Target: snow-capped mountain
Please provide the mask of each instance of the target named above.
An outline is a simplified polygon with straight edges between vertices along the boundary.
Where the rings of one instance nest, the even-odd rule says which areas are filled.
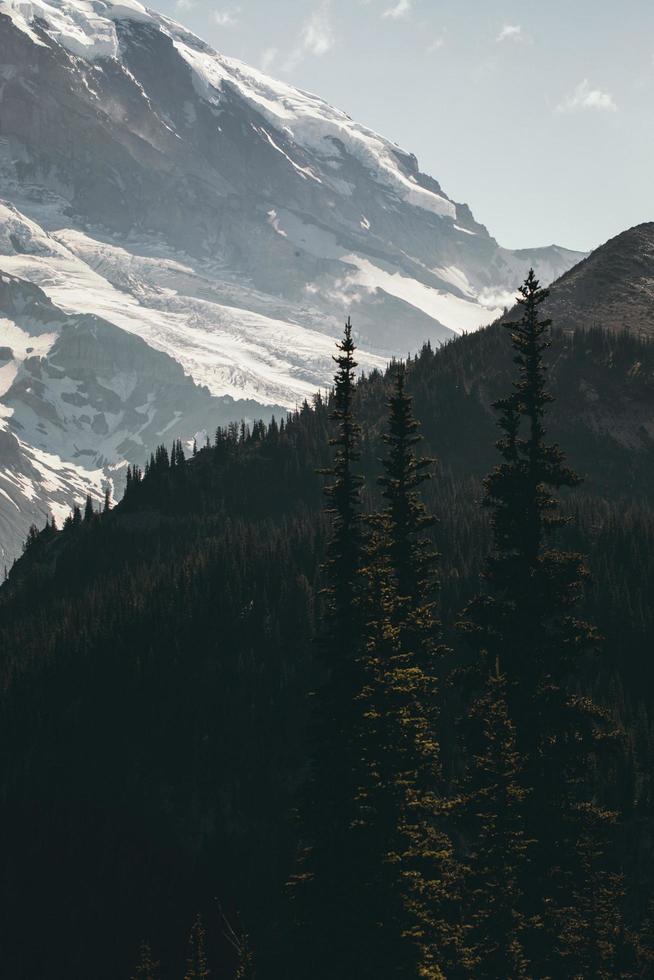
[[[196,385],[176,360],[100,317],[90,314],[67,314],[52,303],[37,285],[0,272],[0,338],[0,523],[1,561],[17,555],[31,522],[43,524],[44,513],[51,512],[60,523],[70,511],[71,502],[90,493],[100,507],[105,488],[120,496],[128,462],[141,464],[158,443],[196,434],[199,439],[235,417],[250,417],[261,414],[261,406],[252,401],[213,397],[205,387]]]
[[[353,316],[365,370],[416,347],[427,338],[438,341],[496,318],[530,263],[549,282],[582,257],[559,247],[514,252],[501,248],[465,205],[453,203],[435,180],[420,172],[415,157],[322,101],[217,53],[181,26],[131,0],[0,0],[0,271],[4,274],[0,297],[1,495],[2,543],[10,557],[31,519],[90,487],[99,496],[103,479],[119,483],[127,459],[143,458],[161,438],[188,437],[228,416],[270,414],[270,406],[291,407],[330,379],[333,341],[347,313]]]

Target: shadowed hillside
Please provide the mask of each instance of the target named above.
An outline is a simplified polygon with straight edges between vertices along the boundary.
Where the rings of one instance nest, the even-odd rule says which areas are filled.
[[[550,314],[560,329],[567,330],[598,327],[615,331],[629,330],[637,336],[654,336],[654,222],[647,222],[633,227],[612,238],[559,278],[553,286],[548,306]]]
[[[138,941],[147,936],[164,963],[163,976],[173,978],[183,957],[183,937],[199,908],[209,926],[212,961],[226,971],[231,961],[219,934],[216,897],[230,913],[238,908],[255,943],[262,976],[284,976],[277,939],[284,919],[283,885],[292,870],[297,833],[294,815],[306,774],[311,693],[320,672],[316,662],[317,590],[327,540],[318,467],[328,464],[329,405],[319,399],[279,424],[228,428],[186,462],[178,444],[150,461],[145,476],[132,475],[124,502],[108,513],[73,520],[64,530],[36,533],[0,594],[1,670],[5,696],[1,722],[3,823],[14,846],[3,853],[2,940],[8,972],[15,979],[89,973],[99,980],[128,975]],[[590,553],[592,577],[583,608],[606,636],[603,654],[589,675],[592,689],[630,734],[619,764],[628,820],[621,853],[635,883],[628,905],[637,920],[644,908],[639,891],[648,873],[652,818],[651,666],[654,544],[652,406],[654,347],[633,337],[594,331],[569,336],[556,331],[550,357],[553,394],[552,433],[587,480],[564,504],[578,518],[563,540]],[[426,502],[440,520],[432,534],[443,556],[441,602],[446,631],[463,662],[467,651],[451,627],[475,589],[489,537],[486,515],[479,509],[480,479],[494,461],[495,422],[489,404],[510,385],[511,358],[501,328],[492,327],[434,351],[427,347],[408,366],[408,383],[430,452],[439,458],[438,475],[427,485]],[[393,370],[384,376],[376,372],[358,385],[357,412],[364,425],[361,463],[370,503],[377,498],[381,431]],[[445,734],[441,750],[452,764],[455,743]],[[457,714],[445,690],[443,711]],[[613,762],[605,781],[615,786]]]

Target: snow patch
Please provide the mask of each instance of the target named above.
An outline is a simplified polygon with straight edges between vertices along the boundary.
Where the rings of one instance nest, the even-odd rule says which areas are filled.
[[[472,297],[475,295],[474,291],[464,271],[456,266],[448,266],[446,267],[434,267],[433,272],[443,280],[462,292],[466,295]]]
[[[39,0],[4,0],[0,12],[7,14],[18,29],[27,34],[35,44],[46,46],[33,29],[35,21],[42,22],[46,34],[56,43],[75,56],[91,61],[104,58],[117,59],[119,55],[119,44],[114,21],[127,20],[146,22],[155,22],[157,16],[151,14],[136,0],[119,0],[115,2],[99,0]]]
[[[501,314],[501,309],[493,310],[483,307],[479,304],[433,288],[399,273],[390,273],[380,268],[361,256],[352,254],[343,259],[356,267],[357,271],[348,277],[348,281],[364,287],[370,291],[379,289],[402,300],[458,333],[475,330]]]
[[[272,209],[267,212],[269,224],[272,226],[276,233],[282,237],[287,238],[287,233],[282,229],[280,227],[278,216],[276,210]]]
[[[41,357],[46,355],[51,348],[58,336],[58,332],[48,332],[35,336],[27,332],[10,319],[0,317],[0,336],[1,346],[6,346],[11,348],[14,359],[13,363],[20,362],[27,357]]]
[[[307,167],[302,167],[293,161],[275,142],[269,133],[262,126],[259,130],[267,139],[272,147],[284,157],[291,165],[298,174],[304,179],[310,178],[319,183],[323,182]]]

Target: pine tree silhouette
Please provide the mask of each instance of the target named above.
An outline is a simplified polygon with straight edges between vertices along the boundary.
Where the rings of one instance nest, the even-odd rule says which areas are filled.
[[[438,555],[422,533],[435,523],[421,499],[419,488],[430,476],[431,460],[416,455],[415,448],[421,439],[406,389],[404,368],[399,366],[389,404],[388,433],[383,437],[388,448],[380,481],[387,507],[371,519],[372,532],[367,563],[367,609],[366,685],[362,694],[366,714],[360,755],[365,759],[364,782],[359,793],[368,855],[369,898],[380,932],[369,951],[370,975],[437,978],[456,969],[466,960],[464,937],[454,912],[462,873],[444,824],[456,800],[444,797],[438,737],[438,677],[447,649],[442,643],[436,605]]]
[[[307,970],[315,979],[349,975],[365,976],[366,939],[362,934],[361,916],[366,914],[362,891],[366,886],[360,860],[357,792],[361,783],[359,749],[362,714],[360,698],[363,682],[361,660],[363,631],[360,599],[362,554],[361,503],[362,478],[353,469],[359,457],[359,429],[354,413],[356,359],[351,324],[348,318],[335,360],[337,367],[330,418],[337,432],[329,439],[334,452],[332,466],[322,472],[334,479],[325,489],[329,502],[327,513],[331,521],[331,536],[323,575],[326,584],[322,592],[325,610],[325,629],[320,645],[326,678],[316,694],[312,742],[312,771],[303,813],[305,849],[300,862],[300,872],[291,883],[300,929],[294,945],[295,976],[306,976]]]
[[[389,450],[382,462],[384,473],[379,479],[387,505],[383,515],[385,532],[387,537],[390,563],[393,570],[399,600],[414,610],[424,603],[425,593],[431,590],[431,574],[437,562],[437,556],[427,541],[416,536],[435,524],[434,518],[428,514],[418,491],[422,483],[430,479],[433,460],[415,455],[415,448],[422,438],[419,432],[419,424],[413,416],[411,398],[406,391],[404,366],[397,365],[395,389],[390,398],[388,432],[382,436]]]
[[[209,977],[210,972],[207,966],[206,951],[206,940],[205,931],[201,917],[198,913],[191,929],[188,944],[188,948],[187,965],[184,980],[205,980]]]
[[[560,511],[556,491],[577,486],[580,478],[567,466],[560,446],[546,443],[544,421],[552,396],[548,389],[544,353],[550,345],[550,320],[540,318],[539,309],[549,293],[540,287],[532,269],[520,290],[521,320],[505,325],[510,332],[518,378],[510,395],[496,403],[502,437],[497,445],[503,460],[486,479],[484,505],[490,509],[494,544],[485,568],[487,592],[476,597],[466,608],[464,628],[477,652],[482,687],[493,673],[503,678],[503,696],[516,741],[504,762],[505,778],[497,783],[498,793],[507,793],[506,777],[519,777],[523,801],[513,794],[514,808],[502,818],[515,823],[518,804],[523,810],[523,831],[529,843],[529,861],[516,876],[515,867],[520,851],[507,851],[506,879],[516,878],[522,909],[519,919],[530,924],[525,934],[525,954],[535,970],[552,976],[569,975],[576,955],[562,937],[566,922],[588,947],[595,941],[593,923],[582,919],[582,903],[571,903],[574,887],[585,888],[582,854],[577,842],[588,823],[582,784],[602,731],[601,714],[588,698],[574,695],[571,683],[581,657],[597,650],[598,632],[573,616],[586,573],[582,556],[555,548],[553,534],[568,522]],[[487,920],[495,942],[506,927],[506,910],[499,904],[497,919]],[[492,833],[510,833],[496,825]],[[600,819],[593,832],[598,840]]]
[[[159,975],[158,970],[159,965],[153,958],[151,948],[146,942],[141,942],[139,949],[137,964],[131,980],[158,980]]]
[[[360,428],[354,415],[355,377],[357,363],[354,359],[355,345],[353,339],[350,319],[345,325],[343,340],[336,345],[340,353],[333,358],[337,366],[334,382],[333,407],[329,417],[336,427],[336,434],[328,440],[334,451],[333,465],[321,472],[334,479],[324,490],[331,503],[325,510],[332,522],[332,534],[324,573],[328,583],[323,592],[328,610],[328,621],[335,655],[341,654],[345,659],[352,660],[352,648],[357,644],[357,630],[360,623],[360,611],[358,601],[358,574],[361,566],[362,546],[361,519],[361,489],[364,479],[354,471],[354,465],[359,459]]]

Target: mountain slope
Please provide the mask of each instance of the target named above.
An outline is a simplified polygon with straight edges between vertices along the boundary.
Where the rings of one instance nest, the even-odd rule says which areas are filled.
[[[239,909],[257,954],[258,974],[272,978],[288,976],[280,947],[284,886],[293,867],[297,833],[294,816],[307,766],[307,720],[319,666],[314,593],[325,547],[324,499],[316,469],[329,461],[327,404],[298,412],[285,429],[203,450],[181,470],[162,467],[136,486],[109,515],[36,540],[0,590],[1,774],[0,805],[11,846],[0,852],[0,929],[7,973],[18,980],[89,975],[98,980],[127,976],[140,938],[149,937],[167,980],[181,975],[183,933],[199,909],[213,923],[217,899],[228,912]],[[621,334],[555,332],[548,358],[556,401],[548,414],[548,429],[587,481],[564,508],[577,516],[576,526],[562,530],[568,544],[590,554],[591,576],[584,610],[605,636],[604,652],[590,666],[596,690],[609,693],[638,760],[623,769],[625,791],[636,815],[622,838],[635,893],[651,878],[652,640],[654,633],[654,427],[654,345]],[[495,416],[489,403],[510,389],[513,367],[506,332],[495,326],[422,353],[408,365],[407,381],[425,437],[424,453],[440,457],[435,478],[424,485],[428,507],[440,519],[433,533],[442,558],[442,619],[450,628],[475,590],[488,537],[479,478],[497,461]],[[365,429],[361,464],[371,496],[378,493],[379,456],[392,372],[371,374],[358,388],[357,413]],[[208,929],[212,967],[230,976],[217,929]],[[442,754],[448,759],[454,723],[442,725]]]
[[[116,500],[122,495],[127,463],[141,464],[160,442],[196,435],[202,445],[206,434],[236,415],[250,417],[261,408],[256,403],[211,395],[207,388],[196,385],[176,360],[102,318],[89,314],[67,314],[53,304],[36,284],[0,272],[0,332],[3,342],[0,354],[0,562],[8,565],[19,552],[32,522],[41,527],[50,513],[61,523],[70,511],[71,502],[91,494],[98,507],[107,489]]]
[[[554,283],[548,305],[550,315],[562,329],[585,329],[596,327],[617,331],[628,330],[640,336],[654,336],[654,221],[638,225],[619,234],[597,249]]]
[[[245,415],[270,415],[273,405],[291,409],[330,379],[332,344],[345,316],[352,313],[365,371],[418,347],[427,338],[438,342],[497,318],[530,264],[549,282],[581,257],[560,247],[514,252],[501,248],[465,205],[454,203],[434,179],[420,172],[416,158],[321,100],[220,55],[181,26],[131,0],[113,3],[102,0],[0,0],[0,267],[0,271],[38,286],[62,314],[93,314],[176,361],[191,379],[216,397],[253,402]],[[61,466],[80,465],[82,481],[100,495],[101,479],[114,479],[107,468],[125,463],[117,441],[99,469],[91,457],[75,455],[75,421],[67,415],[55,446],[33,449],[60,453]],[[178,402],[180,436],[191,439],[197,426],[195,397],[188,386],[189,403]],[[17,503],[32,518],[49,508],[50,492],[33,480],[31,501]],[[45,371],[41,406],[58,401],[53,378]],[[59,346],[57,366],[72,381],[66,350]],[[15,508],[2,497],[0,519],[11,524]],[[8,419],[15,408],[4,399],[3,418]]]
[[[94,5],[83,0],[68,0],[58,5],[22,0],[2,0],[0,50],[3,67],[3,184],[16,204],[32,217],[36,184],[44,222],[58,209],[122,237],[135,230],[163,235],[167,244],[213,264],[213,280],[236,279],[248,300],[251,288],[289,300],[308,321],[327,312],[340,325],[344,309],[356,306],[359,333],[371,347],[392,352],[434,336],[472,329],[488,320],[534,256],[501,249],[465,206],[452,203],[434,179],[420,173],[414,157],[318,99],[220,55],[176,24],[133,3]],[[553,247],[535,255],[548,281],[575,262],[580,254]]]

